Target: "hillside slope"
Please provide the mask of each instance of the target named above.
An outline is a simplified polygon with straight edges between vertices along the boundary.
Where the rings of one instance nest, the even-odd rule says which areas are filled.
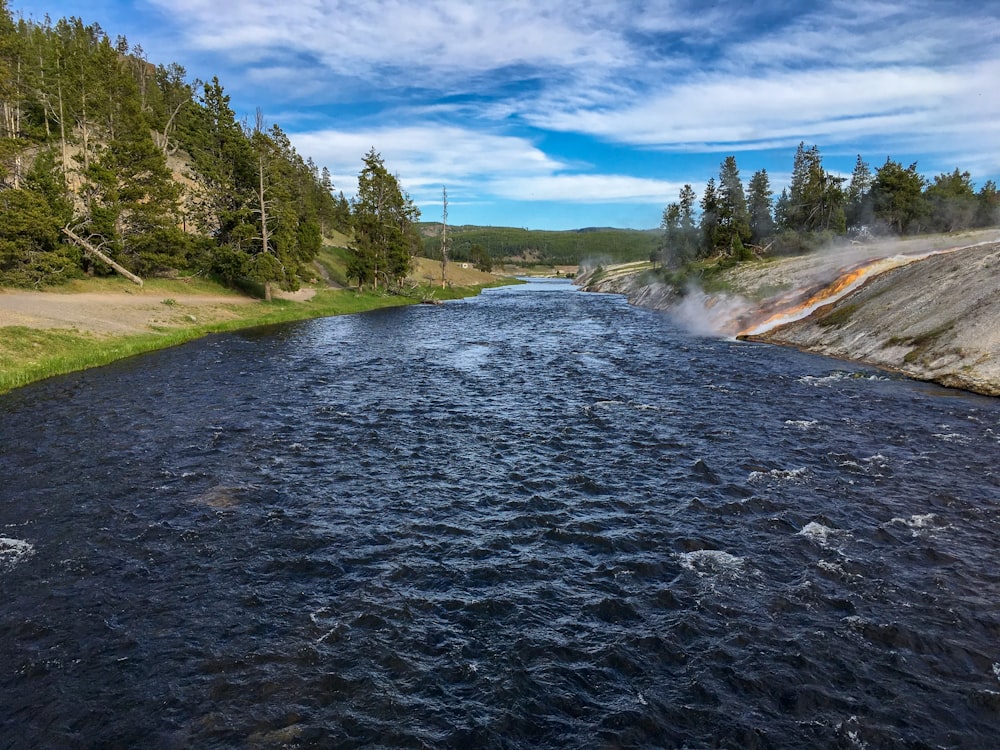
[[[718,281],[732,289],[730,293],[706,294],[694,289],[682,298],[673,289],[651,279],[647,270],[606,268],[580,276],[578,282],[588,291],[623,293],[634,304],[671,313],[697,332],[793,346],[809,351],[889,368],[914,378],[991,395],[1000,395],[1000,231],[995,229],[956,236],[932,236],[897,242],[847,247],[822,253],[739,266],[720,275]],[[869,267],[874,270],[831,301],[809,307],[801,319],[758,325],[775,312],[802,306],[807,297],[833,288],[849,271]]]
[[[964,248],[949,254],[936,255],[877,275],[852,293],[798,321],[786,324],[751,338],[891,368],[909,376],[990,395],[1000,395],[1000,242],[984,246]]]

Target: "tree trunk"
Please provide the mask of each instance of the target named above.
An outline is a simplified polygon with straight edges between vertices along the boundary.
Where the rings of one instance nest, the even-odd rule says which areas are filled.
[[[143,280],[138,276],[129,271],[87,241],[77,235],[67,227],[64,227],[62,232],[79,245],[86,251],[90,253],[111,267],[117,272],[141,287],[143,286]]]
[[[446,272],[448,260],[447,247],[447,219],[448,215],[447,208],[447,193],[446,188],[443,188],[443,210],[442,233],[441,252],[442,256],[441,261],[441,286],[443,290],[447,284],[447,277]]]

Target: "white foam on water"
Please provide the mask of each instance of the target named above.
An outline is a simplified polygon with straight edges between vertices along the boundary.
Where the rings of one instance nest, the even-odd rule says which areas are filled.
[[[1000,680],[1000,664],[996,663],[993,663],[992,667],[994,675],[995,675],[999,682]]]
[[[855,460],[847,459],[838,462],[841,467],[847,468],[857,472],[868,474],[876,473],[882,469],[888,467],[890,463],[890,458],[878,453],[871,456]]]
[[[857,615],[851,615],[844,618],[841,620],[853,628],[860,630],[864,628],[869,622],[862,617]]]
[[[836,535],[840,530],[832,528],[816,522],[808,522],[798,533],[798,534],[809,538],[824,546],[828,544],[830,537]]]
[[[772,479],[794,481],[804,476],[806,472],[806,468],[802,468],[790,469],[786,470],[782,469],[772,469],[768,471],[752,471],[748,476],[748,481],[753,482],[768,479]]]
[[[846,581],[860,581],[864,579],[862,575],[848,572],[838,563],[825,560],[821,560],[815,564],[820,569],[829,574],[834,575]]]
[[[796,427],[804,430],[808,430],[814,428],[818,424],[818,420],[786,420],[784,424],[791,427]]]
[[[817,386],[830,386],[846,380],[859,381],[857,380],[872,381],[887,381],[887,377],[871,373],[857,372],[849,372],[837,371],[825,376],[816,376],[808,375],[798,378],[798,383]]]
[[[932,512],[927,514],[914,514],[908,518],[896,517],[892,518],[891,522],[905,525],[916,530],[925,529],[933,526],[933,522],[936,517]]]
[[[933,433],[933,437],[946,442],[956,443],[964,445],[968,444],[969,440],[966,436],[952,432],[945,432],[941,433]]]
[[[700,576],[720,574],[736,574],[742,571],[745,565],[745,559],[720,550],[713,550],[703,549],[679,554],[682,567],[695,573]]]
[[[24,540],[14,538],[0,537],[0,571],[10,570],[25,559],[31,556],[34,552],[34,548],[32,544]]]
[[[933,521],[938,517],[933,513],[915,513],[908,518],[897,517],[892,519],[889,523],[893,523],[908,527],[914,536],[918,536],[937,527]]]

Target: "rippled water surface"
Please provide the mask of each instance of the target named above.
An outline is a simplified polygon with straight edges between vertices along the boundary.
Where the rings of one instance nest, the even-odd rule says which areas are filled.
[[[944,390],[792,350],[687,336],[661,315],[630,308],[618,297],[582,294],[563,282],[535,282],[444,306],[395,309],[215,338],[30,387],[0,398],[0,748],[125,747],[785,748],[994,747],[1000,734],[999,401]]]

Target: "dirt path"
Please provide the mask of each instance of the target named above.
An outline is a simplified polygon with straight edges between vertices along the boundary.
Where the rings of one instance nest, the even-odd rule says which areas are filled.
[[[21,326],[36,328],[67,328],[99,334],[122,334],[147,332],[152,328],[167,328],[239,318],[235,308],[256,303],[253,299],[232,295],[174,295],[167,297],[161,292],[138,291],[130,293],[111,292],[57,293],[17,291],[0,292],[0,327]],[[315,290],[304,289],[298,292],[280,295],[286,298],[300,300],[309,299]]]

